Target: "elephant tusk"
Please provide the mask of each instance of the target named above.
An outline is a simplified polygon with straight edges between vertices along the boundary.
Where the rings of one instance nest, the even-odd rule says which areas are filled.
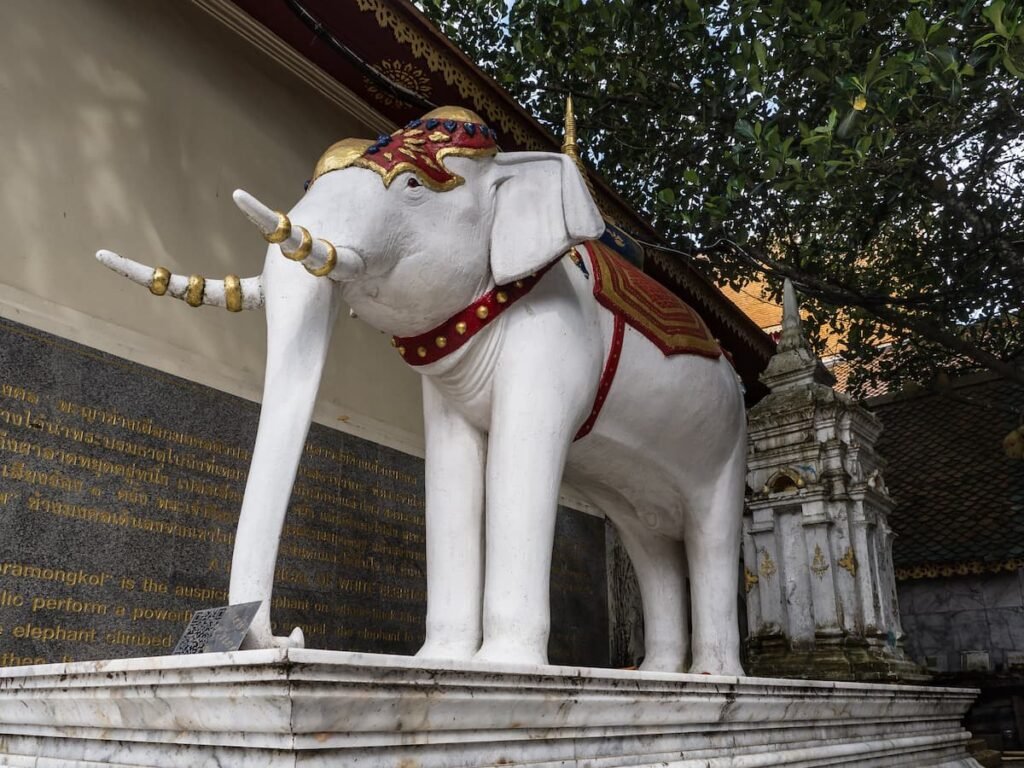
[[[99,250],[96,255],[97,260],[115,272],[140,285],[147,287],[155,295],[171,295],[195,307],[203,305],[223,307],[232,312],[263,307],[264,302],[261,276],[245,278],[229,275],[222,280],[207,279],[199,275],[182,276],[174,274],[162,267],[152,268],[107,250]]]
[[[258,199],[240,188],[233,192],[232,196],[236,205],[260,231],[264,238],[270,243],[283,244],[290,241],[296,240],[291,223],[286,215],[275,211],[262,204]],[[298,246],[297,241],[293,247]]]
[[[273,210],[245,191],[238,188],[232,195],[236,205],[257,228],[268,242],[279,245],[281,252],[286,258],[301,263],[310,274],[317,277],[328,277],[337,281],[350,280],[362,273],[365,265],[361,257],[352,249],[336,246],[323,238],[314,238],[305,227],[292,223],[287,215]]]

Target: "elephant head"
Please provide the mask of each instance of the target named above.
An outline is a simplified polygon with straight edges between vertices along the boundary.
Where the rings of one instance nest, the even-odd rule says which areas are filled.
[[[341,283],[344,300],[370,325],[394,335],[409,336],[430,328],[464,307],[491,286],[514,282],[546,265],[572,245],[603,230],[603,224],[575,167],[567,156],[548,153],[498,153],[494,134],[475,114],[445,107],[374,143],[348,139],[330,147],[317,164],[306,196],[287,214],[334,247],[303,249],[301,229],[280,245],[285,254],[302,262],[311,271]],[[238,204],[268,236],[285,220],[272,216],[244,193],[235,193]]]
[[[302,642],[298,634],[286,640],[271,638],[268,609],[279,537],[307,431],[339,298],[373,327],[396,336],[416,336],[436,326],[492,288],[520,280],[547,266],[577,242],[600,236],[605,225],[572,158],[555,153],[499,153],[495,133],[474,112],[446,106],[377,141],[346,139],[330,147],[319,160],[305,195],[287,214],[275,212],[241,190],[234,192],[234,200],[270,243],[264,272],[257,278],[213,280],[175,275],[162,268],[153,269],[102,250],[97,259],[159,295],[169,294],[193,305],[209,304],[234,309],[267,307],[268,357],[260,425],[240,517],[231,576],[231,602],[265,601],[250,633],[249,646]]]

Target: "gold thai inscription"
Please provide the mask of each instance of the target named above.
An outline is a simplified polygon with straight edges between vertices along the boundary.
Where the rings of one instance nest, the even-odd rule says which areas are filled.
[[[83,544],[126,535],[186,554],[192,545],[203,548],[206,580],[169,580],[151,574],[50,567],[49,562],[0,562],[0,657],[12,664],[156,653],[172,646],[195,610],[229,602],[226,586],[234,537],[251,452],[247,448],[134,416],[117,409],[59,396],[52,399],[16,381],[0,383],[0,508],[16,508],[19,518],[39,527],[75,525],[88,532]],[[357,643],[396,642],[405,644],[379,650],[412,651],[422,633],[425,592],[422,479],[374,458],[310,441],[298,473],[275,574],[275,614],[282,627],[300,625],[307,637],[323,637],[322,647],[379,649]],[[352,622],[379,622],[379,627],[346,626]],[[31,589],[31,584],[53,584],[55,589]],[[63,553],[65,562],[74,562],[74,553]]]

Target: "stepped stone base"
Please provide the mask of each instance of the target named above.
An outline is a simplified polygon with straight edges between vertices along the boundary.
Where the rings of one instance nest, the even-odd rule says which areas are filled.
[[[0,669],[0,766],[47,768],[222,766],[267,767],[440,768],[523,765],[535,768],[670,766],[674,768],[752,768],[756,766],[883,766],[978,768],[966,750],[970,736],[959,724],[977,691],[962,689],[665,674],[595,669],[437,663],[425,668],[410,658],[309,650],[273,650]]]
[[[771,638],[756,638],[748,641],[745,667],[752,674],[765,677],[916,684],[927,682],[932,678],[924,669],[904,657],[901,650],[894,652],[885,644],[839,638],[818,638],[813,648],[804,650],[793,648],[783,639]]]

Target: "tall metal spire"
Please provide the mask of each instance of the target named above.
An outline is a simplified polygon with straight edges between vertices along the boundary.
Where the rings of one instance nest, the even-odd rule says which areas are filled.
[[[564,123],[564,136],[561,148],[562,153],[572,158],[580,172],[587,186],[592,198],[596,200],[595,192],[589,175],[579,153],[573,100],[570,94],[566,100]]]
[[[566,100],[564,119],[564,137],[562,147],[562,152],[574,158],[578,157],[576,126],[572,96],[570,94]]]

